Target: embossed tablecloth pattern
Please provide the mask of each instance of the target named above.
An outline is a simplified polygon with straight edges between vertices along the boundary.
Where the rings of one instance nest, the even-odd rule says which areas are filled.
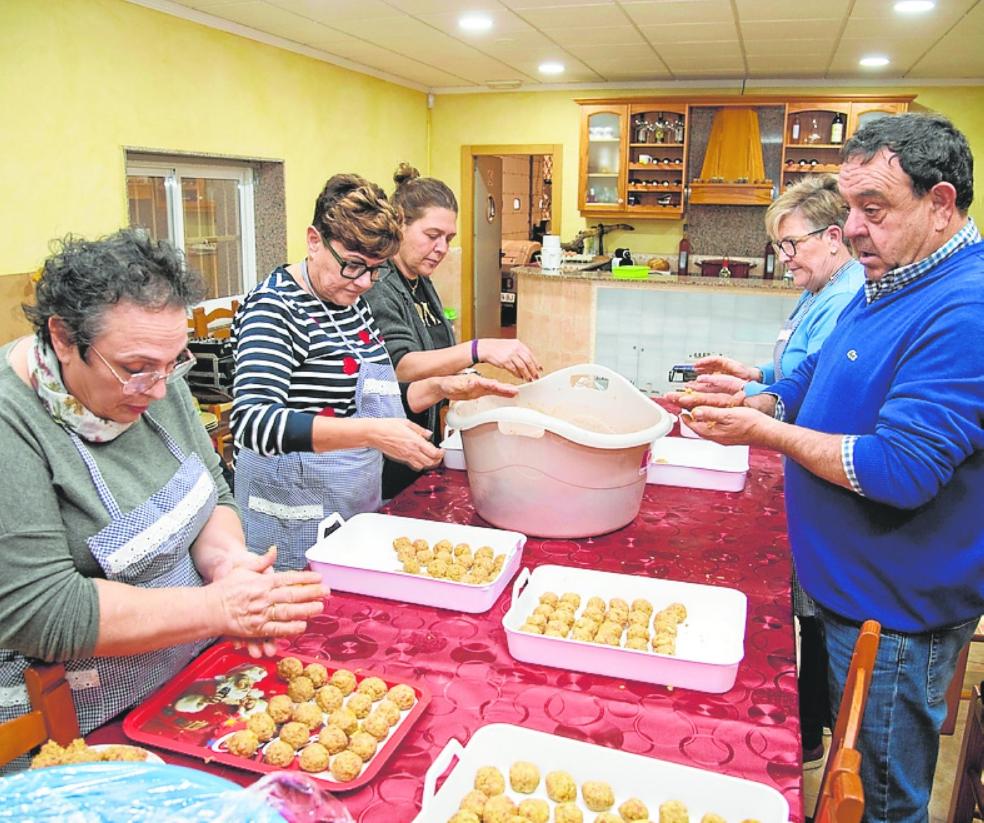
[[[527,541],[522,565],[532,568],[547,563],[735,587],[749,597],[744,657],[735,686],[726,694],[714,695],[520,663],[510,658],[501,621],[511,599],[511,584],[487,614],[470,615],[341,593],[332,595],[326,610],[290,648],[343,665],[373,669],[395,679],[406,677],[423,683],[433,692],[432,704],[375,780],[363,789],[339,795],[359,823],[405,823],[418,813],[425,771],[451,736],[465,742],[477,728],[488,723],[511,723],[763,782],[785,793],[794,822],[802,821],[800,745],[790,593],[790,569],[779,460],[775,453],[753,451],[746,489],[736,494],[647,485],[640,516],[626,528],[596,539]],[[465,473],[445,470],[425,475],[384,509],[396,515],[486,526],[471,505]],[[207,769],[246,785],[257,776],[165,752],[168,761]],[[92,743],[123,739],[119,721],[89,735]]]

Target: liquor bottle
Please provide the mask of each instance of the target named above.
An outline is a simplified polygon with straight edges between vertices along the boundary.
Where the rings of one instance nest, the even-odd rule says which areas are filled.
[[[687,227],[684,223],[683,230],[683,235],[679,244],[678,261],[677,276],[689,276],[689,264],[690,242],[687,236]]]
[[[776,258],[775,250],[771,242],[767,242],[765,249],[764,258],[763,279],[774,279]]]
[[[838,113],[834,116],[831,127],[830,144],[839,144],[843,143],[846,118],[843,113]]]
[[[724,257],[722,261],[721,267],[718,273],[720,278],[730,278],[731,276],[730,261],[728,257]]]
[[[806,143],[815,144],[822,142],[822,136],[820,132],[818,119],[815,117],[811,117],[810,131],[806,139]]]
[[[800,130],[801,130],[799,117],[797,115],[793,120],[791,131],[791,142],[796,143],[800,142]]]

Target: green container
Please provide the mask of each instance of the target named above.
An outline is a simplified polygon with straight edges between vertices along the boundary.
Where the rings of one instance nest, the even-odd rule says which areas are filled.
[[[650,272],[648,266],[634,265],[626,265],[613,268],[612,273],[614,279],[621,279],[638,280],[647,279]]]

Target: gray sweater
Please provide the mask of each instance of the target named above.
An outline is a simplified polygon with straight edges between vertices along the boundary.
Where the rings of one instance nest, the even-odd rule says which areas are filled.
[[[63,429],[52,420],[33,390],[14,373],[7,359],[11,344],[0,348],[0,451],[4,456],[4,468],[0,476],[0,647],[48,661],[76,659],[90,656],[97,642],[99,615],[98,595],[92,579],[105,575],[87,547],[86,540],[110,521],[81,457]],[[87,445],[122,511],[133,510],[168,481],[179,465],[158,434],[142,419],[111,442]],[[197,453],[211,473],[218,489],[219,503],[235,508],[235,502],[220,472],[219,461],[195,409],[185,381],[169,385],[166,397],[150,406],[149,413],[170,433],[185,453]]]

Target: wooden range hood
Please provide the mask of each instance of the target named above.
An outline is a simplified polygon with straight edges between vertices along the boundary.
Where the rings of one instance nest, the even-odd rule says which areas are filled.
[[[751,108],[725,107],[716,112],[713,121],[700,177],[691,182],[689,202],[693,204],[746,205],[768,205],[772,199],[773,182],[766,179],[757,112]]]

